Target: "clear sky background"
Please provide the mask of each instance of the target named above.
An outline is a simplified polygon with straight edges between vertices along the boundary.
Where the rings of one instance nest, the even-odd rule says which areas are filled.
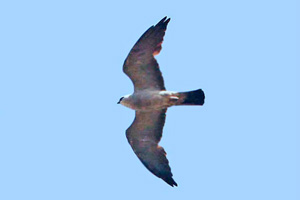
[[[288,0],[284,1],[157,1],[1,1],[0,6],[0,182],[0,199],[7,200],[128,199],[135,200],[171,199],[240,200],[300,200],[300,162],[299,158],[300,126],[300,56],[299,1]],[[132,82],[122,71],[122,65],[130,49],[146,29],[155,24],[165,16],[171,17],[161,52],[157,57],[168,90],[185,91],[202,88],[207,96],[204,107],[173,107],[169,109],[161,143],[167,152],[174,177],[179,186],[173,188],[149,172],[136,157],[126,139],[125,132],[134,119],[134,111],[116,104],[120,97],[133,91]]]

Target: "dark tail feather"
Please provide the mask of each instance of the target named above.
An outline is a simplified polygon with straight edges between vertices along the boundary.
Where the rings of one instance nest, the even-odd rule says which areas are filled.
[[[204,105],[205,95],[202,89],[199,89],[197,90],[186,92],[180,92],[179,95],[179,104],[176,105]]]

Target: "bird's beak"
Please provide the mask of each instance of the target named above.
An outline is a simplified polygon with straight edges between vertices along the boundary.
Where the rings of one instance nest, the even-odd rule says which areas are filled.
[[[116,103],[119,104],[120,104],[120,100],[119,102]]]

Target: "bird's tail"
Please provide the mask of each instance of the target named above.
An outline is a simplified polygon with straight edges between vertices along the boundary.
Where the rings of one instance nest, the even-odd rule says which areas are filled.
[[[204,105],[205,95],[202,89],[199,89],[197,90],[185,92],[179,92],[178,94],[179,100],[176,105]]]

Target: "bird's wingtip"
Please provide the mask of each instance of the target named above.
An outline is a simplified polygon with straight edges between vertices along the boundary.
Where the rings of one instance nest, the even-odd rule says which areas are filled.
[[[168,24],[171,19],[172,18],[169,18],[166,16],[158,22],[156,26],[159,25],[164,24]]]
[[[167,178],[169,179],[164,179],[164,181],[172,187],[176,186],[177,188],[178,185],[174,180],[173,178]]]

